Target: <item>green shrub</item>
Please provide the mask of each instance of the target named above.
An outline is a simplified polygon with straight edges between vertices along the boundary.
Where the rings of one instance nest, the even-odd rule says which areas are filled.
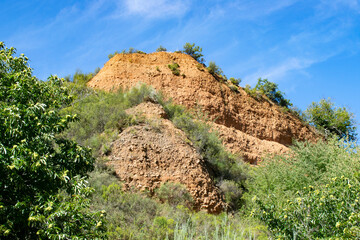
[[[132,47],[131,46],[128,50],[124,49],[124,51],[123,49],[121,53],[124,54],[129,54],[136,53],[137,50]]]
[[[105,209],[107,214],[105,219],[108,223],[108,230],[107,234],[110,239],[225,239],[268,239],[268,233],[266,227],[255,220],[245,218],[239,215],[232,215],[224,213],[217,215],[208,214],[202,211],[198,212],[194,212],[186,207],[174,204],[171,206],[166,203],[161,204],[153,199],[148,198],[145,194],[138,193],[130,191],[125,192],[119,184],[115,176],[112,175],[110,171],[97,169],[90,176],[89,183],[97,190],[93,193],[91,209]],[[169,192],[170,195],[174,196],[177,194]]]
[[[176,226],[174,230],[174,240],[193,239],[220,239],[224,240],[237,239],[257,239],[262,240],[269,239],[269,235],[266,227],[261,224],[257,221],[246,219],[238,215],[229,215],[225,214],[215,215],[206,214],[202,212],[192,214],[186,221],[176,222]]]
[[[246,84],[244,90],[244,91],[252,97],[258,100],[262,99],[261,98],[261,93],[254,88],[253,87],[253,90],[249,84]]]
[[[73,139],[83,144],[92,148],[95,156],[99,156],[99,151],[103,145],[105,145],[114,140],[118,132],[129,126],[136,124],[138,120],[132,116],[127,115],[125,112],[126,109],[139,104],[144,101],[151,100],[149,101],[156,102],[161,101],[161,97],[150,87],[143,85],[130,89],[127,93],[121,90],[109,93],[98,91],[89,91],[87,95],[79,96],[74,105],[63,110],[63,114],[76,113],[80,120],[77,122],[71,123],[69,129],[64,132],[64,136],[68,138]]]
[[[356,124],[353,113],[349,112],[345,107],[339,108],[335,107],[333,102],[329,99],[321,99],[319,103],[314,102],[309,106],[305,112],[305,115],[309,123],[325,134],[326,136],[330,136],[334,134],[340,138],[344,138],[351,141],[356,139]]]
[[[240,158],[226,151],[217,134],[211,131],[210,125],[206,123],[206,119],[199,120],[195,120],[193,116],[182,107],[174,104],[170,103],[164,104],[164,108],[167,114],[176,127],[184,131],[207,163],[209,168],[214,173],[214,177],[219,180],[224,179],[233,180],[243,187],[244,181],[246,178],[246,167]]]
[[[179,76],[180,74],[180,72],[178,68],[180,67],[175,61],[173,64],[169,64],[168,67],[172,72],[174,75]]]
[[[232,77],[229,79],[232,84],[236,86],[237,86],[241,83],[241,79],[239,78],[237,78],[237,79]]]
[[[113,53],[108,55],[108,59],[110,59],[114,57],[116,55],[120,53],[117,51],[116,51]]]
[[[242,198],[243,196],[244,190],[242,185],[241,187],[241,184],[234,182],[236,181],[228,180],[221,180],[218,185],[221,191],[225,198],[226,203],[229,204],[230,209],[235,210],[240,209],[244,203]]]
[[[94,73],[84,73],[80,70],[76,70],[76,71],[74,75],[70,77],[70,81],[71,81],[76,84],[81,85],[86,85],[86,83],[92,79],[96,74],[96,70],[97,72],[98,70],[97,68]]]
[[[125,49],[121,51],[121,54],[130,54],[135,53],[146,54],[145,52],[138,50],[132,47],[131,47],[127,50]],[[110,59],[116,55],[116,54],[120,54],[118,53],[120,52],[116,51],[112,54],[109,54],[108,57]]]
[[[199,63],[195,66],[199,69],[197,70],[204,71],[204,65],[200,63]]]
[[[204,63],[205,61],[203,57],[203,54],[201,54],[202,50],[203,49],[198,46],[195,46],[195,43],[191,44],[190,43],[186,43],[183,47],[183,48],[182,52],[187,54],[194,58],[194,59],[200,63]]]
[[[152,225],[152,230],[158,238],[159,239],[169,239],[169,236],[171,239],[174,232],[175,221],[171,218],[167,218],[163,216],[159,216],[154,218],[153,227]]]
[[[223,74],[223,72],[219,66],[217,66],[215,62],[211,61],[210,60],[209,65],[207,68],[210,74],[215,75],[215,74],[219,76],[222,76]]]
[[[261,202],[258,203],[260,207],[259,215],[262,220],[266,222],[276,237],[291,239],[299,238],[300,239],[326,239],[330,238],[345,239],[360,239],[360,229],[359,225],[360,215],[360,184],[358,179],[351,180],[343,176],[333,178],[329,183],[314,187],[311,185],[298,192],[295,199],[290,200],[284,204],[283,209],[277,211],[273,208],[262,205]]]
[[[166,48],[161,45],[156,49],[156,52],[165,52],[168,50]]]
[[[169,182],[161,185],[156,191],[156,196],[160,201],[164,203],[165,202],[172,206],[176,206],[180,204],[186,206],[191,207],[193,200],[191,196],[187,190],[185,186],[179,183],[173,183]]]
[[[334,236],[327,229],[332,229],[339,220],[345,218],[356,197],[351,195],[353,190],[345,188],[344,182],[336,182],[329,184],[335,179],[341,179],[341,176],[346,176],[350,183],[356,189],[358,187],[358,173],[360,170],[360,163],[358,160],[360,157],[359,147],[354,147],[353,143],[340,142],[333,138],[326,142],[320,141],[316,144],[308,143],[295,143],[290,154],[265,159],[262,164],[253,171],[247,185],[249,192],[245,194],[247,202],[247,208],[252,211],[253,215],[266,223],[271,231],[277,236],[284,236],[286,239],[295,237],[292,235],[297,233],[300,239],[306,238],[311,239]],[[336,195],[334,194],[343,194],[349,198],[348,201],[340,197],[327,205],[321,206],[322,196]],[[342,204],[348,204],[348,208],[344,206],[344,216],[340,216],[336,206],[342,206]],[[300,198],[302,203],[306,202],[306,209],[298,209],[296,204]],[[309,234],[313,231],[309,236],[305,237],[300,234]],[[320,228],[315,228],[317,223]],[[355,207],[352,211],[358,211]],[[319,221],[324,223],[319,225]],[[330,214],[331,210],[335,213]]]

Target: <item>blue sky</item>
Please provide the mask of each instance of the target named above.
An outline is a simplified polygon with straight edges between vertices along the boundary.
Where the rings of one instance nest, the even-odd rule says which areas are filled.
[[[248,84],[254,86],[259,77],[266,78],[277,83],[279,87],[294,104],[304,110],[311,102],[330,97],[339,106],[345,106],[355,114],[358,123],[360,120],[360,0],[242,0],[236,1],[202,0],[88,0],[84,1],[22,0],[0,0],[0,41],[4,41],[8,47],[13,46],[30,58],[30,64],[38,78],[45,80],[50,74],[65,76],[73,73],[78,69],[88,72],[103,66],[109,53],[131,47],[147,52],[153,52],[161,44],[170,51],[180,50],[186,42],[195,43],[202,47],[206,62],[215,61],[228,77],[239,77],[243,80],[241,86]]]

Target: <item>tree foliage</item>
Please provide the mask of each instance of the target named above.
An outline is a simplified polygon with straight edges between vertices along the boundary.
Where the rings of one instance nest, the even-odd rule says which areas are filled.
[[[76,116],[70,115],[63,116],[58,113],[59,109],[70,104],[72,100],[63,84],[62,80],[55,76],[49,77],[47,82],[38,81],[32,74],[32,69],[27,65],[28,58],[23,55],[16,57],[14,48],[6,48],[4,44],[0,42],[0,176],[0,235],[2,239],[30,239],[45,238],[56,239],[84,238],[88,236],[98,237],[102,235],[103,227],[101,213],[91,212],[87,209],[88,203],[86,197],[92,190],[86,187],[85,180],[88,171],[93,169],[94,160],[89,149],[82,147],[75,142],[58,137],[59,133],[66,129],[69,123],[76,120]]]
[[[182,52],[187,54],[194,58],[194,59],[200,63],[204,63],[205,61],[205,59],[203,57],[202,50],[203,49],[198,46],[195,46],[195,43],[191,44],[190,43],[186,43],[183,47],[183,48]]]
[[[254,89],[251,89],[249,85],[246,86],[245,91],[247,91],[250,95],[255,96],[259,94],[267,96],[270,100],[276,103],[277,105],[288,108],[288,107],[293,105],[290,102],[290,100],[286,99],[285,100],[284,93],[279,90],[277,84],[269,81],[267,79],[263,79],[259,78],[257,83]]]
[[[263,79],[259,78],[258,81],[258,82],[255,87],[255,89],[263,93],[264,94],[273,101],[279,105],[284,107],[288,107],[292,105],[288,99],[285,99],[284,94],[284,93],[279,90],[277,84],[269,81],[267,79]]]
[[[333,134],[337,135],[340,138],[347,138],[350,140],[356,140],[356,129],[354,117],[353,113],[349,112],[345,107],[335,107],[333,102],[329,99],[321,99],[318,103],[314,102],[309,106],[305,112],[307,120],[318,129],[326,134],[326,135]]]

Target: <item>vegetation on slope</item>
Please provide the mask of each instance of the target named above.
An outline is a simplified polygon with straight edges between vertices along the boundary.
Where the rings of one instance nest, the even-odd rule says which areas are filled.
[[[90,92],[79,99],[70,107],[63,110],[64,114],[75,111],[81,120],[72,124],[67,132],[66,136],[88,146],[92,147],[94,155],[99,157],[98,162],[100,168],[105,169],[101,162],[106,161],[106,157],[101,160],[101,156],[107,151],[107,147],[117,134],[128,126],[139,123],[145,119],[138,119],[125,113],[126,109],[148,100],[162,104],[169,117],[177,127],[185,131],[190,139],[207,162],[214,173],[218,184],[224,193],[229,206],[235,211],[241,207],[241,196],[245,190],[244,183],[246,176],[246,169],[241,160],[226,151],[215,133],[210,133],[210,127],[204,122],[195,119],[194,115],[186,111],[184,107],[174,104],[170,101],[164,101],[161,95],[156,93],[152,88],[145,85],[141,85],[126,92],[120,91],[111,93],[99,92]],[[102,189],[94,192],[94,208],[102,209],[105,204],[108,214],[109,230],[108,234],[112,236],[119,235],[126,237],[131,236],[135,239],[143,239],[146,234],[151,238],[158,235],[161,231],[153,226],[154,221],[160,221],[166,225],[166,221],[170,221],[169,229],[165,232],[171,240],[177,234],[194,234],[191,236],[210,236],[216,234],[226,234],[221,232],[226,230],[229,235],[246,236],[249,232],[243,232],[245,228],[253,228],[242,222],[226,220],[223,227],[211,225],[201,230],[199,223],[193,221],[199,217],[212,219],[214,224],[227,215],[213,216],[203,213],[193,213],[186,200],[186,192],[181,196],[177,196],[177,199],[184,199],[179,202],[169,201],[175,197],[168,197],[178,188],[170,186],[160,188],[156,196],[160,201],[171,205],[162,205],[156,201],[149,199],[141,193],[126,193],[121,190],[120,184],[116,179],[116,185],[106,185],[107,180],[103,180],[104,188],[96,179],[95,189]],[[141,221],[140,225],[129,225],[127,218],[121,218],[116,214],[124,214],[124,211],[130,211],[131,216],[136,215],[136,221]],[[123,198],[112,196],[114,206],[108,201],[108,197],[104,197],[103,189],[107,186],[109,192],[116,191],[115,195],[125,197]],[[107,170],[98,171],[93,174],[94,179],[100,177],[112,178]],[[266,234],[264,228],[260,226],[261,231],[254,229],[250,234]],[[166,219],[170,216],[182,215],[183,211],[187,212],[187,217]],[[136,209],[127,209],[135,200],[137,205]],[[125,204],[124,209],[119,209],[119,201]],[[149,208],[157,208],[156,212],[147,212]],[[141,205],[146,211],[136,212]],[[239,227],[233,228],[233,223]],[[152,219],[152,221],[142,220],[143,219]]]
[[[313,109],[328,109],[329,117],[320,111],[312,113],[315,124],[337,135],[316,143],[295,143],[290,153],[282,156],[268,156],[261,166],[249,169],[235,156],[226,151],[215,133],[211,132],[201,111],[187,111],[182,107],[164,99],[150,87],[143,85],[128,91],[109,93],[89,89],[84,85],[94,74],[75,73],[66,83],[56,77],[50,77],[48,82],[39,81],[33,77],[25,56],[13,57],[15,49],[7,49],[1,43],[0,58],[0,135],[0,171],[2,177],[0,181],[0,235],[2,239],[107,239],[264,239],[271,237],[282,239],[350,238],[355,239],[360,237],[359,192],[360,148],[353,142],[355,134],[346,141],[338,138],[348,136],[355,130],[352,114],[345,109],[335,109],[331,103],[317,105],[313,103]],[[217,216],[191,210],[187,193],[181,185],[164,184],[151,199],[146,192],[124,191],[112,171],[103,164],[109,144],[119,132],[127,127],[145,120],[126,114],[124,110],[147,100],[161,104],[174,124],[185,132],[206,161],[231,208],[228,212]],[[290,104],[277,94],[277,85],[262,81],[258,88],[273,95],[273,102]],[[336,126],[337,131],[331,131],[335,125],[329,119],[340,120],[340,126],[345,126],[341,134],[337,134],[340,127]],[[89,148],[80,146],[76,142],[92,147],[92,155],[98,158],[95,163]],[[92,190],[85,181],[89,171],[95,168],[88,179]],[[73,100],[69,95],[69,91],[74,95]]]
[[[259,78],[257,83],[255,87],[253,88],[252,88],[248,85],[246,86],[245,91],[246,91],[252,96],[258,99],[259,98],[264,95],[272,101],[278,105],[287,108],[292,105],[289,100],[284,98],[284,93],[279,90],[277,84],[269,81],[267,79],[263,79]]]
[[[336,237],[345,238],[356,238],[360,234],[356,224],[359,210],[358,199],[359,148],[354,148],[354,142],[346,143],[330,137],[327,142],[309,143],[295,143],[290,154],[282,156],[270,156],[263,161],[263,165],[252,169],[249,173],[243,166],[234,164],[239,162],[233,156],[223,153],[223,148],[216,136],[209,133],[209,126],[192,118],[196,116],[204,117],[196,112],[189,113],[182,107],[158,98],[157,101],[163,105],[168,115],[175,125],[186,132],[189,137],[214,171],[218,180],[218,184],[229,191],[224,193],[233,210],[233,215],[211,216],[218,221],[223,217],[228,219],[229,226],[233,226],[238,219],[251,217],[254,221],[263,221],[271,232],[272,236],[285,239],[302,238],[306,239]],[[204,231],[196,227],[194,233],[190,226],[196,226],[203,221],[199,215],[210,216],[202,213],[192,213],[190,209],[184,210],[191,214],[184,218],[177,218],[179,213],[182,217],[184,207],[170,207],[166,203],[158,206],[166,209],[158,212],[146,226],[146,233],[139,231],[140,225],[131,225],[134,238],[145,238],[145,236],[159,236],[165,232],[168,238],[177,238],[181,233],[190,238],[198,238],[206,236],[220,237],[220,235],[210,235],[231,229],[226,236],[233,236],[238,233],[232,227],[228,228],[218,222],[205,231],[212,234],[207,235]],[[288,107],[290,103],[277,88],[276,84],[263,80],[255,88],[275,103]],[[126,237],[130,233],[122,228],[115,228],[118,223],[113,222],[112,229]],[[250,228],[253,233],[260,233],[253,221]],[[151,224],[155,225],[161,222],[162,230],[151,228]],[[140,197],[146,201],[150,201],[144,196]],[[138,193],[125,193],[121,194],[136,194],[140,198]],[[266,230],[262,228],[262,233],[266,235]],[[149,233],[152,231],[160,231],[161,233]],[[112,208],[111,212],[119,211]],[[143,219],[137,215],[136,219]],[[221,230],[216,230],[217,225]]]
[[[296,143],[288,155],[270,157],[264,161],[264,164],[253,170],[252,177],[249,184],[249,191],[247,195],[248,206],[247,207],[251,214],[265,222],[274,235],[281,238],[290,239],[298,238],[303,239],[310,239],[335,237],[342,238],[359,238],[360,230],[356,222],[358,218],[360,207],[358,203],[360,196],[360,187],[359,176],[360,164],[359,160],[360,155],[359,148],[347,143],[333,138],[326,142],[320,141],[316,144],[304,143]]]

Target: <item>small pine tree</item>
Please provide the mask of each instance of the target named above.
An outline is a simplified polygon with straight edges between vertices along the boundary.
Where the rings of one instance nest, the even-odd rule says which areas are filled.
[[[195,46],[195,43],[191,44],[189,43],[187,43],[183,46],[184,50],[183,48],[182,52],[187,54],[194,58],[194,59],[200,63],[204,63],[205,61],[205,59],[201,57],[203,57],[202,50],[203,49],[198,46]]]

